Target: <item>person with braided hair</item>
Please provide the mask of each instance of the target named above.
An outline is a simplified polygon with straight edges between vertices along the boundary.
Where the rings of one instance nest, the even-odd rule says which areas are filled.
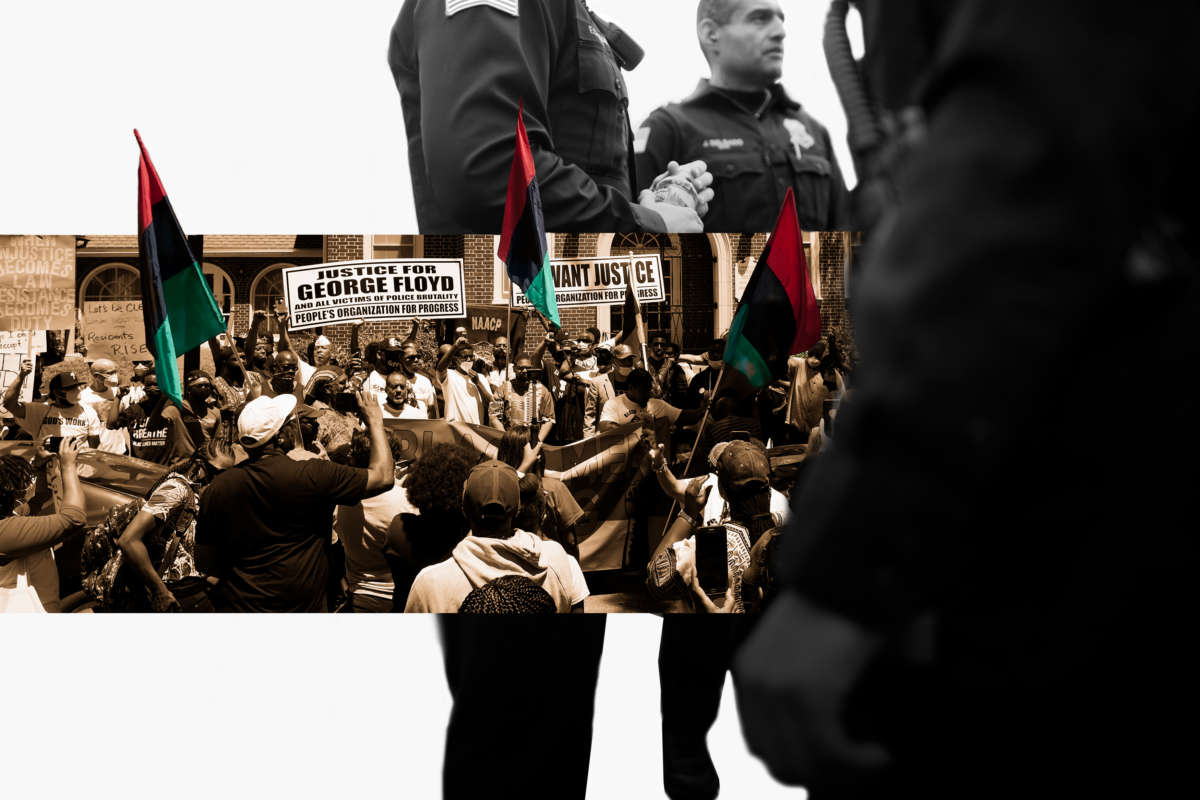
[[[58,572],[51,547],[73,532],[81,530],[86,521],[84,498],[75,459],[81,446],[81,437],[63,439],[59,448],[58,467],[62,490],[62,499],[58,513],[33,517],[27,516],[26,502],[34,493],[37,473],[27,460],[13,455],[0,456],[0,588],[15,588],[19,574],[25,574],[47,612],[57,612],[60,608]],[[40,450],[39,455],[48,459],[51,455]]]
[[[141,509],[120,535],[117,545],[140,582],[145,586],[149,609],[158,612],[189,610],[215,610],[208,598],[208,583],[196,566],[195,537],[200,495],[218,474],[234,465],[235,459],[232,444],[224,437],[216,436],[201,444],[190,458],[171,467],[168,472],[153,488]]]
[[[504,575],[472,590],[460,605],[458,614],[521,614],[552,615],[556,613],[555,602],[548,592],[527,577],[518,575]]]
[[[493,460],[476,465],[468,475],[462,491],[463,511],[472,532],[456,545],[449,558],[422,570],[413,582],[404,612],[450,613],[456,611],[470,591],[501,575],[516,574],[528,576],[552,594],[559,612],[582,611],[583,603],[589,592],[578,562],[556,542],[543,540],[535,534],[515,528],[514,522],[520,510],[520,491],[517,470],[504,462]]]

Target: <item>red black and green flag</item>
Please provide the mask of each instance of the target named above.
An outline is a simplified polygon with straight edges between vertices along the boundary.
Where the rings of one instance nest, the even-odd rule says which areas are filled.
[[[175,359],[225,330],[225,321],[209,285],[188,246],[187,239],[176,218],[161,181],[136,130],[139,149],[138,189],[139,250],[143,309],[147,345],[154,355],[157,380],[162,391],[178,405],[182,405],[182,393]]]
[[[616,344],[624,344],[630,347],[636,353],[640,352],[647,343],[641,312],[641,308],[632,285],[632,253],[630,263],[626,271],[626,288],[624,297],[622,319],[622,329],[616,340]]]
[[[517,140],[508,183],[506,203],[501,235],[497,255],[505,263],[510,280],[520,287],[535,309],[557,327],[561,326],[557,305],[543,218],[541,201],[533,158],[523,119],[523,101],[518,112],[516,134]]]
[[[803,250],[803,243],[793,194],[789,187],[775,227],[744,291],[728,335],[724,359],[726,366],[741,372],[755,389],[787,374],[788,357],[805,351],[820,339],[821,321]]]

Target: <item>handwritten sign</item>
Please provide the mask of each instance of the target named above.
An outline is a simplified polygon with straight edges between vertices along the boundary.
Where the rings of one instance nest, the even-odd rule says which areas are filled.
[[[0,236],[0,329],[15,331],[60,330],[73,328],[75,324],[75,241],[73,236]]]
[[[346,262],[286,268],[283,272],[291,329],[297,330],[358,320],[384,320],[420,317],[425,319],[456,318],[466,314],[462,259],[403,259],[399,260]]]
[[[88,301],[83,304],[83,335],[89,359],[107,358],[114,361],[123,368],[131,369],[134,361],[147,361],[153,358],[146,345],[145,332],[141,300],[131,301]]]

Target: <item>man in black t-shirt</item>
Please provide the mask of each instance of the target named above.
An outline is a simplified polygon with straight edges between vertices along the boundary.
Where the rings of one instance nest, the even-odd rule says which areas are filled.
[[[221,474],[202,496],[196,544],[211,549],[215,563],[211,572],[221,578],[216,600],[222,611],[325,612],[328,569],[326,546],[331,540],[333,510],[336,505],[354,505],[394,486],[394,463],[386,438],[378,402],[371,392],[360,392],[357,399],[371,439],[371,459],[366,471],[317,459],[296,461],[288,457],[279,432],[291,417],[297,403],[294,394],[258,398],[246,405],[238,419],[238,439],[250,456],[246,462]]]
[[[194,448],[186,431],[179,411],[172,402],[167,401],[157,383],[156,375],[151,372],[143,376],[144,392],[142,399],[131,404],[120,413],[116,427],[129,429],[133,456],[145,460],[167,465],[189,456]]]

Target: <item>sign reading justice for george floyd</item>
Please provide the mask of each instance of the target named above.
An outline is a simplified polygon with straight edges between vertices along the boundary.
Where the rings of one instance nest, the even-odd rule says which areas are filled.
[[[361,320],[380,320],[418,317],[428,319],[463,317],[466,313],[462,259],[403,259],[345,262],[286,268],[283,273],[291,329],[302,329]]]

